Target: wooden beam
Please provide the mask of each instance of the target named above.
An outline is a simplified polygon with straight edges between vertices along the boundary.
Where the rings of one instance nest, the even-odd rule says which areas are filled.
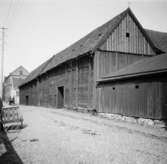
[[[79,87],[78,82],[79,84],[78,77],[78,72],[79,68],[78,70],[79,63],[78,65],[78,59],[76,59],[76,107],[78,107],[78,85]]]

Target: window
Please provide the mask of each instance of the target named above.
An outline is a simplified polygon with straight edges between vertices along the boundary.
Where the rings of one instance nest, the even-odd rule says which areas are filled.
[[[126,32],[126,37],[129,38],[130,37],[130,33],[128,32]]]
[[[139,85],[135,85],[135,88],[138,89],[139,89]]]

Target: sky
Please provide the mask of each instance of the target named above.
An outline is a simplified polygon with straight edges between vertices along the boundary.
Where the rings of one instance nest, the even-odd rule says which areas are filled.
[[[0,27],[4,26],[8,29],[5,32],[5,50],[4,71],[4,75],[7,75],[21,65],[27,69],[30,72],[53,55],[56,54],[84,36],[99,26],[103,24],[124,10],[129,6],[137,18],[144,28],[167,32],[167,0],[96,0],[0,0]],[[2,44],[2,37],[0,33],[0,47]]]

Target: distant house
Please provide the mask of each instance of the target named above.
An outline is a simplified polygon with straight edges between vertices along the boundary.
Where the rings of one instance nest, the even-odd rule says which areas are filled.
[[[28,75],[30,73],[22,66],[20,66],[12,72],[6,77],[5,78],[4,82],[3,95],[5,101],[8,102],[12,100],[13,101],[17,104],[19,104],[19,89],[18,87]]]
[[[167,86],[166,74],[167,70],[167,33],[144,29],[131,10],[129,8],[124,11],[106,23],[91,32],[81,39],[49,59],[34,70],[30,74],[20,86],[21,103],[29,105],[51,106],[60,108],[64,107],[69,108],[92,109],[96,109],[97,112],[118,114],[122,115],[156,119],[167,119],[167,108],[166,104]]]

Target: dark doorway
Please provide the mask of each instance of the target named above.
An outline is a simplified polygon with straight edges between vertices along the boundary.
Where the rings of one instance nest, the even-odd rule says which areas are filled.
[[[29,96],[26,96],[26,105],[30,104],[29,103]]]
[[[64,106],[64,86],[60,86],[62,87],[58,87],[58,102],[57,107],[59,108],[63,108]]]

